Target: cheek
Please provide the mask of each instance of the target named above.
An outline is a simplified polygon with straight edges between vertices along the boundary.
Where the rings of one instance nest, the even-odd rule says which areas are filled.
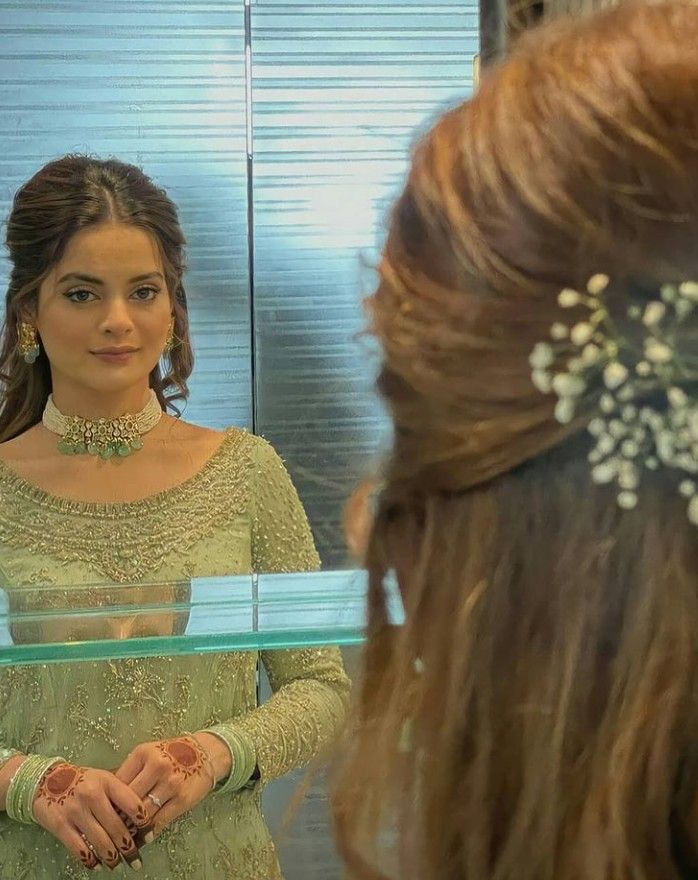
[[[65,357],[75,357],[83,353],[85,347],[87,328],[83,327],[79,317],[73,316],[57,315],[53,316],[47,315],[45,320],[39,322],[38,328],[44,347],[49,353],[54,352]]]
[[[170,321],[170,311],[168,306],[163,307],[158,307],[151,310],[145,310],[140,314],[134,315],[134,323],[144,337],[144,343],[150,341],[154,345],[159,345],[166,337],[168,332]]]
[[[138,329],[138,338],[141,349],[147,360],[158,361],[162,354],[166,341],[167,331],[167,327],[163,326],[161,322],[155,322],[147,326],[141,325]]]

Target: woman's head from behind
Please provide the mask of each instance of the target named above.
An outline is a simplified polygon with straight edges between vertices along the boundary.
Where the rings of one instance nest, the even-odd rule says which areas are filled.
[[[6,229],[11,271],[6,300],[6,322],[0,364],[5,386],[0,424],[0,439],[9,439],[39,420],[49,392],[58,380],[78,395],[122,393],[129,384],[147,383],[155,390],[162,406],[186,395],[192,360],[183,283],[185,241],[173,202],[139,168],[116,160],[102,160],[71,154],[44,166],[16,193]],[[34,333],[40,350],[36,363],[26,364],[22,356],[21,326]],[[97,354],[106,349],[133,349],[132,353],[116,359]],[[175,340],[163,375],[159,361],[169,338]]]
[[[680,768],[690,777],[697,718],[694,711],[698,543],[677,486],[684,475],[664,467],[643,477],[635,510],[620,510],[613,489],[592,483],[588,424],[599,412],[602,385],[587,387],[569,424],[555,419],[555,396],[542,394],[532,382],[529,357],[537,342],[550,339],[550,326],[570,320],[557,299],[562,288],[582,289],[599,272],[611,278],[604,300],[621,335],[635,333],[628,314],[659,298],[662,285],[698,278],[698,62],[698,6],[669,2],[658,6],[629,4],[581,22],[561,21],[525,36],[510,58],[486,75],[475,98],[441,118],[415,150],[406,189],[393,210],[378,289],[368,302],[371,328],[384,349],[379,384],[396,429],[367,553],[370,582],[370,631],[358,735],[354,734],[336,798],[340,842],[360,878],[385,857],[387,876],[430,878],[575,878],[671,876],[669,821]],[[406,609],[406,624],[398,631],[389,631],[381,581],[395,570]],[[676,341],[677,351],[690,360],[698,355],[693,315]],[[684,389],[695,396],[697,372]]]

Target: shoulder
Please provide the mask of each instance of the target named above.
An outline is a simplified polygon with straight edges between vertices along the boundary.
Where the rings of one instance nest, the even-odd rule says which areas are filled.
[[[232,458],[238,457],[241,461],[244,457],[252,458],[252,462],[269,465],[282,465],[282,460],[270,442],[260,435],[254,434],[246,428],[230,425],[222,429],[211,429],[188,423],[178,419],[176,427],[172,429],[172,438],[184,442],[195,443],[215,449],[222,446],[227,448]]]
[[[0,444],[0,460],[10,463],[28,460],[32,461],[44,457],[52,448],[45,433],[39,425],[35,425],[15,437]]]
[[[198,425],[181,419],[167,415],[162,418],[158,432],[172,442],[215,446],[221,442],[230,429],[222,430],[213,429]]]
[[[246,432],[248,446],[253,464],[256,465],[258,475],[263,476],[266,474],[277,475],[281,473],[286,474],[286,468],[283,460],[280,455],[274,447],[267,439],[260,435],[256,435]]]
[[[248,429],[230,425],[221,430],[207,428],[177,419],[171,419],[177,424],[168,426],[172,440],[192,446],[197,446],[209,454],[205,457],[215,456],[219,451],[237,468],[251,468],[254,477],[267,477],[286,473],[283,460],[270,442],[262,436],[251,433]]]
[[[176,448],[189,460],[195,460],[202,464],[210,460],[227,461],[233,464],[237,461],[241,463],[246,459],[245,450],[249,445],[248,432],[235,426],[229,426],[221,430],[205,427],[168,416],[162,420],[159,430],[159,437],[165,448]]]

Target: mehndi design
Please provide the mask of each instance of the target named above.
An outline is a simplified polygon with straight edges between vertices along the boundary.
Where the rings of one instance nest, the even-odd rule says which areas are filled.
[[[60,763],[51,768],[44,776],[39,786],[36,799],[39,801],[44,800],[50,806],[54,805],[63,806],[68,798],[73,797],[78,787],[84,779],[84,773],[83,769],[72,764]]]

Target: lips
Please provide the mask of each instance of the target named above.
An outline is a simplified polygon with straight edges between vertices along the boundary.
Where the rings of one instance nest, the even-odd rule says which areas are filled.
[[[105,363],[120,364],[127,363],[135,354],[138,350],[130,349],[111,349],[93,352],[93,355]]]

